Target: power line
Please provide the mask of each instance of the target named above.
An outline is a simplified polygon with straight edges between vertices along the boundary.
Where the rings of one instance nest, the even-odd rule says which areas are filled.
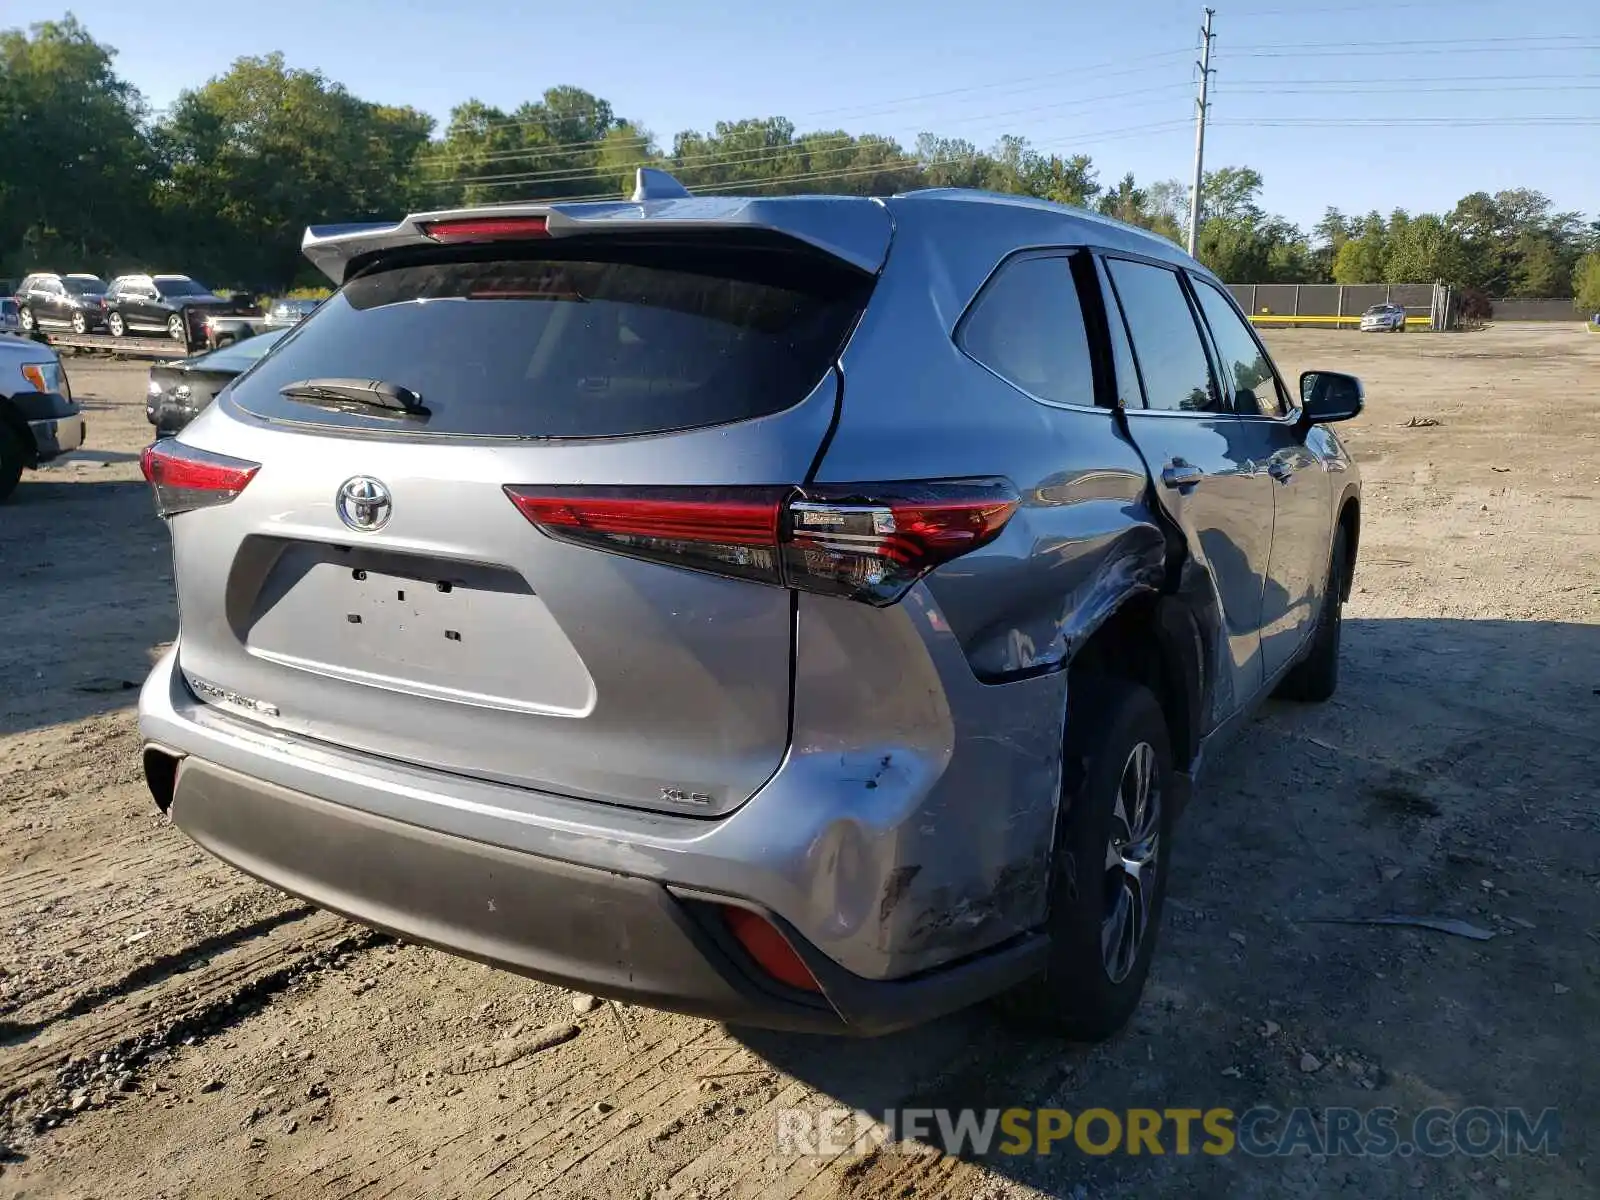
[[[1485,42],[1531,50],[1600,49],[1600,46],[1527,46],[1522,43],[1566,42],[1585,35],[1550,35],[1452,39],[1440,40],[1354,43],[1258,43],[1225,49],[1249,57],[1303,57],[1306,51],[1339,51],[1356,56],[1410,53],[1399,47],[1418,46],[1437,54],[1492,52],[1490,47],[1476,44]],[[1079,76],[1112,64],[1102,62],[1018,80],[993,82],[913,95],[870,105],[847,106],[818,110],[800,117],[845,113],[886,115],[898,108],[925,100],[1003,88],[1015,92],[1033,90],[1065,75]],[[474,166],[499,161],[523,163],[559,158],[605,145],[645,148],[654,140],[644,135],[625,138],[595,139],[531,147],[493,150],[472,159]],[[958,118],[955,123],[1020,115],[1162,91],[1171,84],[1106,96],[1077,98],[1048,106],[1033,106],[978,116]],[[440,150],[419,156],[411,165],[421,168],[459,163],[459,155],[443,151],[446,141],[431,144]],[[557,123],[554,118],[486,122],[482,129]],[[1121,63],[1166,59],[1188,51],[1166,51],[1117,61]],[[1105,78],[1148,73],[1150,67],[1103,71],[1096,78]],[[1516,77],[1480,76],[1455,78],[1511,79]],[[841,146],[854,140],[848,135],[836,139]],[[1397,78],[1387,82],[1399,86],[1408,81]],[[747,151],[729,151],[724,154],[743,154]],[[555,167],[551,173],[572,168]]]
[[[807,181],[819,181],[909,169],[921,169],[969,161],[976,156],[954,156],[922,160],[910,155],[873,164],[774,177],[763,180],[740,180],[693,186],[694,194],[748,190]],[[1186,118],[1133,126],[1073,137],[1054,147],[1040,147],[1046,150],[1096,144],[1123,138],[1181,129],[1189,123]],[[585,201],[619,199],[618,191],[571,197],[548,197],[550,203],[576,203]],[[597,183],[606,177],[603,172],[565,181],[581,182],[592,177]],[[526,181],[509,180],[484,187],[516,186]],[[550,179],[530,182],[548,184]]]
[[[797,141],[781,146],[765,146],[670,157],[677,166],[693,163],[709,165],[746,165],[784,158],[795,153],[850,149],[863,144],[859,136],[848,134],[808,141]],[[592,174],[595,169],[567,166],[533,171],[514,171],[498,175],[471,175],[457,174],[434,182],[441,184],[489,182],[508,179],[532,182],[538,180],[557,182]],[[1150,91],[1165,91],[1189,86],[1178,84],[1131,92],[997,113],[969,115],[949,124],[989,120],[1026,113],[1036,113],[1141,94]],[[1148,104],[1122,105],[1124,111],[1152,106]],[[459,164],[465,167],[480,165],[482,160]],[[884,144],[867,141],[865,145]]]
[[[1368,118],[1316,116],[1283,116],[1217,119],[1214,123],[1219,125],[1263,127],[1277,126],[1288,127],[1411,128],[1435,127],[1450,128],[1497,127],[1586,127],[1600,125],[1600,117],[1550,115],[1519,117],[1400,117]]]
[[[841,106],[793,114],[798,120],[841,114],[871,115],[895,110],[911,103],[1000,88],[1028,90],[1024,85],[1045,84],[1068,76],[1081,77],[1087,72],[1096,72],[1099,79],[1147,73],[1152,67],[1127,67],[1131,63],[1147,63],[1190,54],[1190,48],[1178,48],[1083,65],[1048,73],[892,98],[872,104]],[[482,122],[473,129],[541,126],[547,128],[571,119],[542,117]],[[589,141],[569,145],[596,145],[603,138]],[[1104,68],[1123,68],[1110,71]]]
[[[1538,43],[1580,41],[1596,37],[1593,32],[1578,34],[1530,35],[1514,35],[1443,39],[1436,38],[1358,42],[1343,41],[1318,43],[1296,42],[1242,44],[1232,48],[1241,51],[1282,50],[1300,52],[1369,47],[1455,47],[1486,43],[1493,44]]]
[[[1187,88],[1187,83],[1172,83],[1114,93],[1076,98],[1051,104],[1032,106],[993,113],[971,114],[942,124],[952,125],[1055,110],[1130,98]],[[469,165],[478,165],[498,161],[534,161],[567,155],[593,143],[572,143],[570,149],[537,146],[526,149],[509,149],[471,158]],[[413,166],[423,167],[436,164],[460,164],[460,155],[441,154],[421,157],[413,161]],[[678,161],[719,157],[723,154],[740,154],[778,148],[758,147],[747,151],[712,152],[707,154],[686,156]],[[862,135],[842,134],[833,137],[818,139],[818,143],[854,144]],[[614,145],[646,145],[648,138],[617,139]],[[571,168],[552,168],[553,172]]]
[[[516,187],[548,187],[561,184],[599,182],[631,170],[632,164],[617,170],[590,169],[554,178],[511,175],[487,180],[468,177],[444,181],[421,181],[425,187],[443,185],[485,188]],[[1060,144],[1075,146],[1093,145],[1105,141],[1164,131],[1185,126],[1188,121],[1179,119],[1156,122],[1072,138]],[[976,150],[972,155],[923,160],[916,156],[903,154],[872,164],[824,170],[824,176],[838,169],[848,173],[865,173],[878,170],[893,170],[925,162],[969,161],[984,154]],[[695,191],[720,188],[775,184],[812,176],[813,172],[805,175],[777,175],[765,180],[750,179],[694,186]],[[789,157],[786,152],[761,159],[729,164],[711,163],[697,169],[711,171],[725,165],[743,168],[763,166]],[[681,170],[675,161],[668,159],[663,164],[667,169]]]
[[[1388,75],[1331,79],[1282,78],[1266,79],[1230,79],[1230,88],[1244,84],[1269,86],[1325,84],[1329,86],[1343,86],[1351,84],[1381,84],[1402,87],[1420,83],[1491,82],[1514,82],[1566,80],[1580,81],[1600,79],[1600,74],[1591,73],[1567,75],[1540,73],[1536,74],[1492,75],[1474,73],[1469,75],[1401,76]]]
[[[1498,2],[1495,0],[1479,0],[1475,6],[1470,0],[1419,0],[1417,2],[1355,4],[1313,8],[1244,9],[1238,10],[1230,7],[1228,15],[1245,18],[1286,16],[1343,15],[1352,12],[1410,10],[1435,10],[1446,9],[1456,13],[1466,7],[1479,7]]]
[[[1350,95],[1355,96],[1392,94],[1398,97],[1417,95],[1463,93],[1481,93],[1483,89],[1477,85],[1464,84],[1440,87],[1395,87],[1384,85],[1348,87],[1331,86],[1317,87],[1242,87],[1235,85],[1228,88],[1227,95],[1263,96],[1300,94],[1326,96]],[[1600,90],[1600,84],[1566,84],[1501,85],[1494,89],[1495,94],[1523,92],[1561,92]]]
[[[1228,52],[1235,56],[1245,58],[1305,58],[1309,49],[1320,59],[1462,54],[1570,52],[1600,50],[1600,42],[1591,44],[1564,46],[1532,46],[1518,47],[1496,46],[1443,48],[1438,47],[1351,49],[1321,51],[1306,47],[1285,50],[1241,51],[1236,48]]]

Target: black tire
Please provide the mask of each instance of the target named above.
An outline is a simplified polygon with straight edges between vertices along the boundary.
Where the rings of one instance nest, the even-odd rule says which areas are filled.
[[[1061,804],[1052,859],[1047,928],[1052,944],[1047,970],[999,998],[1003,1013],[1022,1025],[1078,1041],[1100,1041],[1120,1030],[1138,1005],[1154,951],[1166,887],[1172,832],[1174,792],[1171,754],[1166,723],[1157,700],[1146,687],[1114,678],[1075,680],[1076,696],[1069,703]],[[1130,918],[1143,913],[1131,950],[1111,956],[1102,949],[1102,935],[1111,918],[1115,899],[1125,894],[1129,880],[1136,881],[1125,901]],[[1123,822],[1126,771],[1146,752],[1155,810]],[[1145,881],[1142,904],[1135,898],[1138,877],[1107,864],[1115,847],[1112,835],[1138,832],[1141,826],[1147,836],[1123,843],[1126,850],[1148,846],[1149,854],[1140,875]]]
[[[26,306],[22,306],[19,310],[19,323],[24,333],[30,334],[34,331],[36,324],[34,316],[30,308]]]
[[[1347,573],[1347,538],[1342,524],[1335,535],[1322,607],[1311,645],[1306,655],[1282,680],[1276,693],[1281,698],[1305,702],[1319,702],[1329,700],[1337,691],[1342,624],[1343,589]]]
[[[25,462],[24,448],[15,432],[9,427],[0,422],[0,503],[4,502],[11,496],[19,481]]]
[[[108,331],[112,337],[119,338],[127,336],[127,330],[124,318],[117,312],[112,312],[107,319]]]

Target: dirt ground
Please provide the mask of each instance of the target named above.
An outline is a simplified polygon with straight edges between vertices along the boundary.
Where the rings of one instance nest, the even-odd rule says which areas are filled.
[[[981,1009],[875,1043],[765,1035],[625,1006],[576,1012],[572,994],[374,935],[273,892],[211,860],[158,818],[140,780],[133,690],[177,627],[166,537],[138,475],[144,366],[72,361],[69,374],[90,418],[87,451],[26,478],[0,524],[0,1197],[706,1197],[1034,1197],[1572,1196],[1595,1193],[1600,1171],[1600,784],[1600,336],[1555,326],[1399,337],[1294,330],[1267,335],[1286,372],[1318,365],[1355,371],[1368,383],[1368,413],[1343,431],[1366,479],[1361,561],[1346,619],[1342,691],[1326,706],[1271,704],[1211,770],[1179,829],[1163,942],[1144,1004],[1125,1034],[1096,1049],[1019,1037]],[[1561,1110],[1558,1156],[1422,1158],[1050,1155],[968,1161],[935,1153],[781,1157],[773,1136],[779,1107],[842,1105],[868,1111],[913,1106],[1190,1107],[1479,1105]],[[1495,934],[1486,941],[1406,928],[1322,922],[1389,912],[1458,917]]]

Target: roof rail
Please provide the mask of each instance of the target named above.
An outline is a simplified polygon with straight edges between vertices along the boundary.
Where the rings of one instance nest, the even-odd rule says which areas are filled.
[[[639,167],[636,173],[636,185],[631,197],[631,202],[640,203],[651,200],[688,198],[691,194],[687,188],[667,172],[655,168]]]

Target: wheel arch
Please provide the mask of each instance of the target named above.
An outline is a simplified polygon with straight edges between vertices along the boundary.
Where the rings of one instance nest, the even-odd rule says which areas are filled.
[[[38,448],[31,429],[20,411],[8,395],[0,392],[0,426],[4,426],[16,439],[22,450],[24,468],[34,468],[38,466]]]
[[[1205,668],[1204,643],[1198,622],[1186,603],[1174,596],[1147,590],[1128,594],[1081,643],[1068,664],[1068,720],[1072,719],[1074,699],[1092,691],[1095,677],[1113,676],[1147,686],[1156,697],[1166,719],[1175,768],[1187,772],[1199,754],[1208,675]]]
[[[1337,510],[1336,527],[1344,531],[1346,542],[1345,567],[1343,577],[1340,581],[1340,599],[1347,601],[1351,593],[1358,552],[1360,532],[1360,498],[1358,489],[1352,486],[1346,489]]]

